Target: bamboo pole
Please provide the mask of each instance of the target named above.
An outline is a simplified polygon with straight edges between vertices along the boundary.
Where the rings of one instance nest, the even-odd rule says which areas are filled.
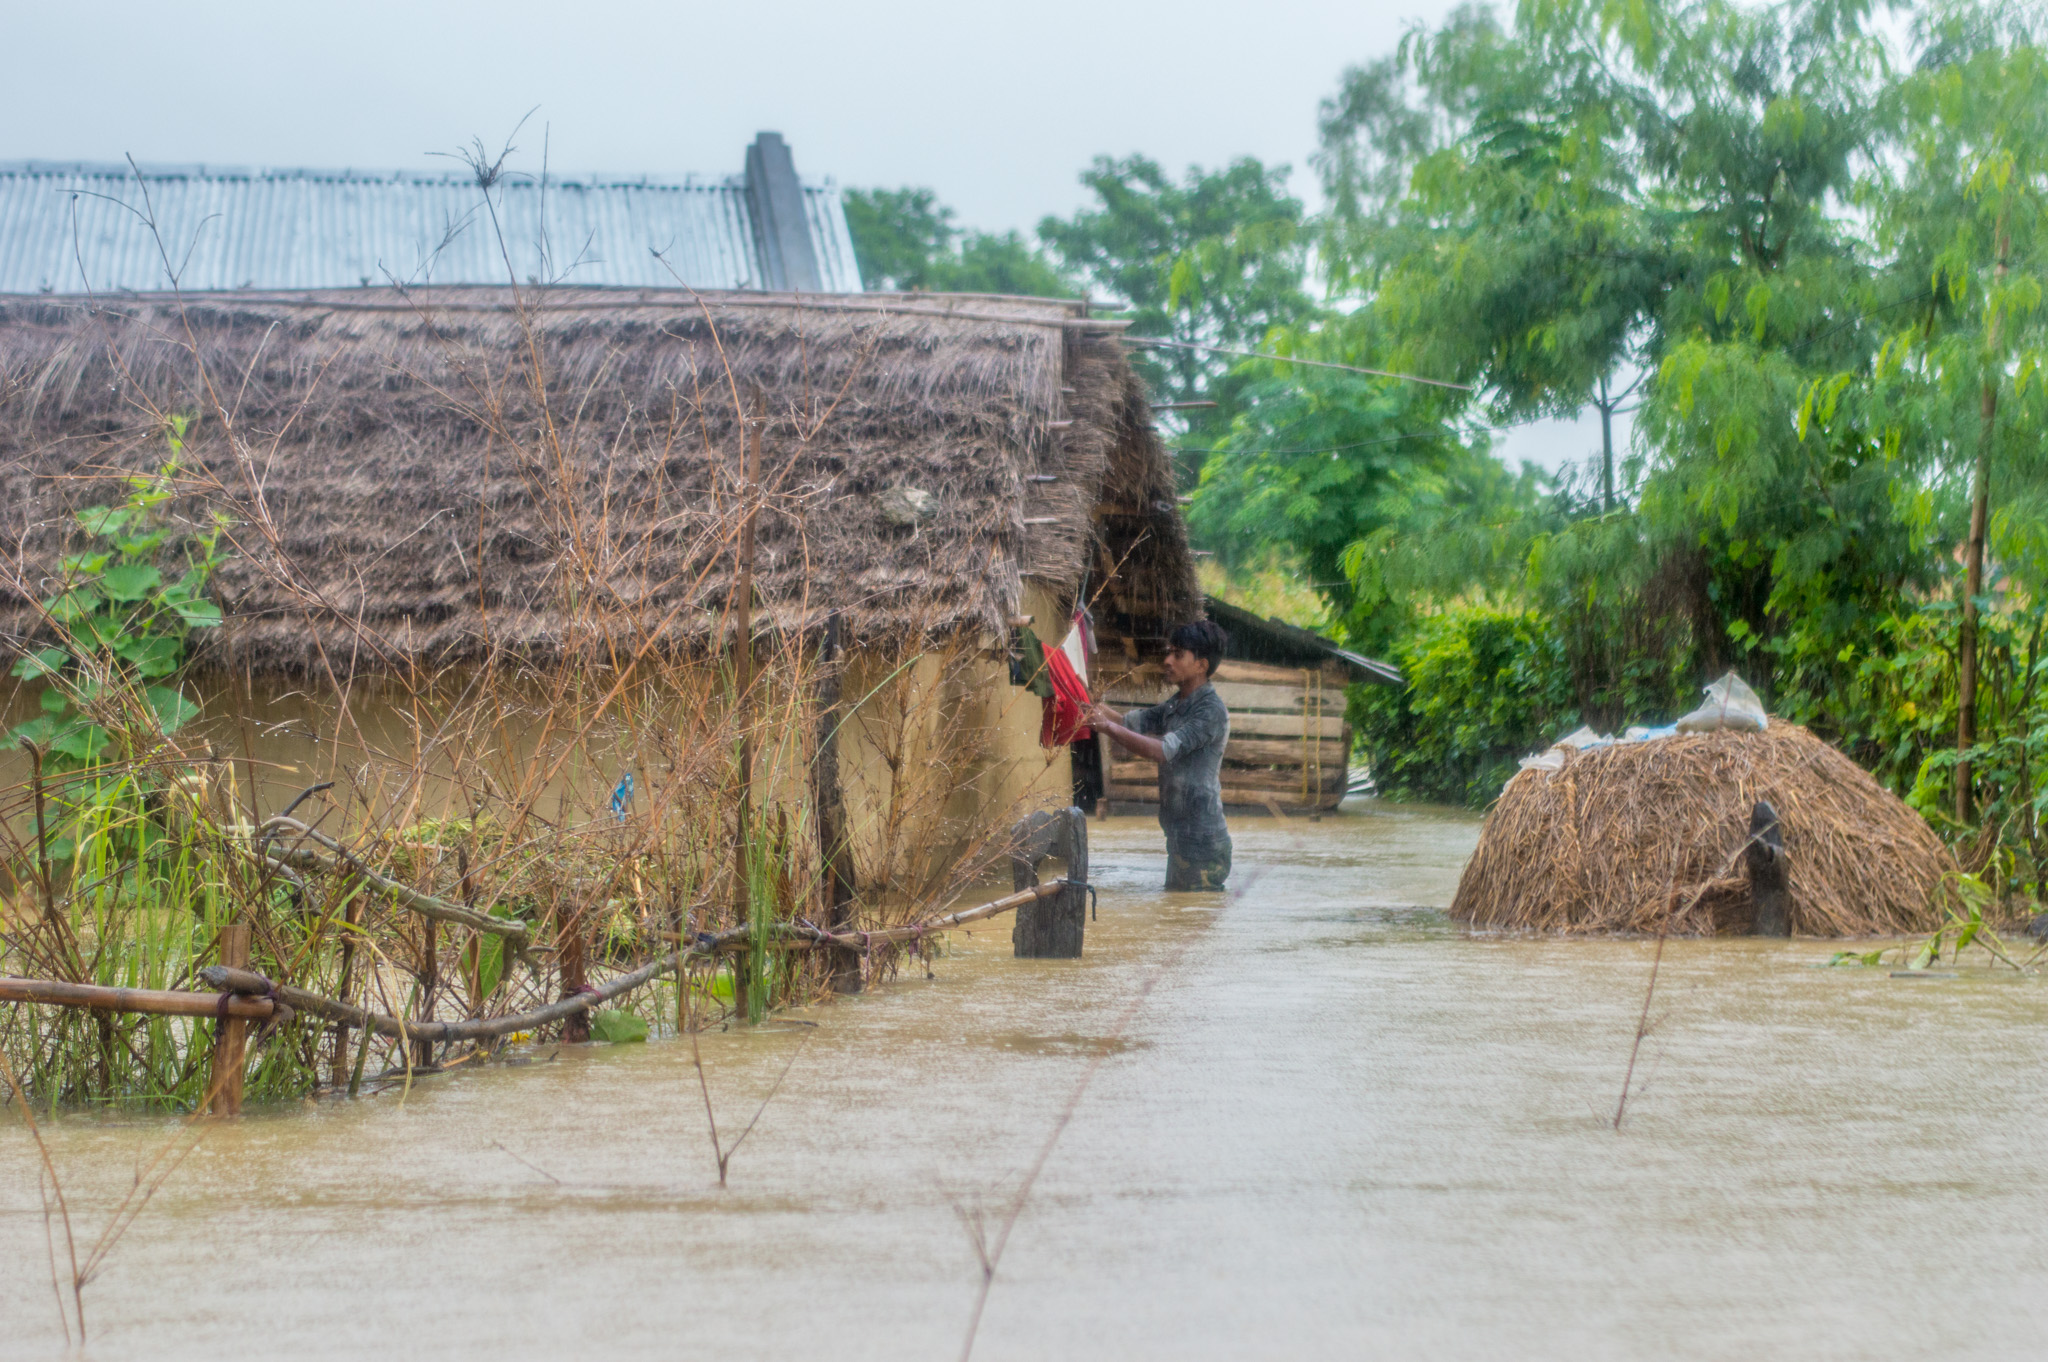
[[[544,1026],[623,995],[676,968],[685,960],[743,948],[750,944],[751,930],[738,926],[652,960],[593,989],[523,1013],[493,1018],[434,1022],[406,1022],[287,984],[273,984],[267,978],[245,969],[215,966],[201,971],[201,977],[230,995],[224,1003],[218,993],[139,990],[45,980],[0,978],[0,1002],[41,1003],[163,1015],[216,1016],[223,1007],[230,1018],[267,1022],[278,1020],[278,1004],[351,1027],[397,1039],[440,1043],[487,1040]],[[771,929],[788,949],[831,947],[859,950],[907,941],[983,920],[1064,891],[1071,883],[1063,877],[974,907],[901,926],[871,931],[830,931],[798,923],[776,923]]]
[[[198,970],[198,977],[209,989],[240,995],[269,997],[273,986],[267,977],[253,970],[223,965],[212,965]]]
[[[1028,903],[1060,893],[1071,883],[1061,878],[1008,895],[986,904],[895,928],[878,929],[871,932],[848,931],[832,932],[784,924],[781,930],[801,944],[832,945],[859,949],[917,939],[928,934],[945,931],[1009,911]]]
[[[529,1031],[617,998],[679,967],[683,961],[748,947],[751,933],[744,926],[703,938],[690,947],[666,954],[589,991],[520,1014],[477,1020],[406,1023],[288,985],[277,985],[276,995],[294,1008],[393,1038],[413,1037],[439,1043],[489,1040],[520,1031]],[[776,924],[774,930],[788,950],[833,946],[859,950],[904,941],[970,924],[1062,892],[1069,882],[1059,879],[968,909],[913,924],[870,932],[831,932],[790,923]]]
[[[837,738],[841,704],[840,614],[835,611],[829,615],[819,649],[820,672],[817,702],[818,734],[813,766],[813,792],[826,897],[825,925],[834,930],[849,927],[853,919],[855,884],[848,841]],[[841,948],[835,953],[829,970],[833,989],[841,993],[858,993],[862,985],[859,954]]]
[[[464,984],[471,997],[471,1016],[479,1015],[488,1000],[482,994],[482,968],[483,950],[481,937],[473,937],[463,949],[462,960]],[[459,845],[457,850],[459,889],[464,905],[474,910],[475,894],[467,848]],[[471,819],[472,828],[477,818],[473,811]]]
[[[216,1017],[221,1006],[218,994],[168,990],[152,990],[0,976],[0,1002],[57,1005],[104,1011],[170,1016]],[[227,1002],[227,1016],[240,1021],[270,1022],[277,1007],[268,997],[236,995]]]
[[[753,609],[755,555],[755,490],[759,469],[762,425],[765,419],[765,398],[758,388],[754,396],[754,417],[748,424],[742,479],[742,520],[737,551],[736,635],[734,645],[736,699],[735,712],[740,729],[737,812],[735,835],[736,902],[741,923],[752,925],[751,830],[754,761],[751,694],[754,682]],[[734,1006],[736,1018],[744,1024],[752,1021],[754,971],[758,963],[750,949],[734,973]]]
[[[1305,805],[1310,802],[1310,748],[1320,730],[1320,714],[1312,714],[1314,708],[1309,692],[1311,673],[1310,669],[1303,669],[1301,779],[1301,802]]]

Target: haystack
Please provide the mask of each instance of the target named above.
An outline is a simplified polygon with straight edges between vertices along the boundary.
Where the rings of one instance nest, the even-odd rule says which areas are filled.
[[[1819,936],[1890,935],[1931,931],[1941,920],[1935,892],[1955,862],[1925,821],[1843,754],[1802,727],[1773,720],[1765,733],[1713,732],[1598,748],[1571,755],[1560,771],[1525,770],[1510,781],[1488,818],[1478,848],[1464,872],[1450,912],[1476,926],[1572,933],[1668,931],[1689,936],[1747,932],[1751,927],[1748,884],[1741,856],[1754,802],[1768,800],[1779,813],[1789,864],[1795,934]]]

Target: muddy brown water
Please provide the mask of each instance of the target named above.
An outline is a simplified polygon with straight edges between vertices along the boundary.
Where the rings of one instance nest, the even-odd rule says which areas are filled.
[[[979,1274],[968,1222],[998,1216],[1099,1049],[1106,1053],[1016,1227],[978,1338],[976,1358],[1980,1358],[2041,1356],[2047,1319],[2048,983],[1969,969],[1948,980],[1894,981],[1885,970],[1820,969],[1828,943],[1672,942],[1626,1128],[1609,1128],[1650,961],[1649,942],[1473,938],[1442,916],[1478,826],[1470,816],[1365,803],[1319,825],[1249,821],[1236,828],[1241,895],[1224,904],[1156,891],[1164,863],[1156,829],[1135,818],[1094,824],[1101,911],[1082,962],[1014,962],[1003,925],[958,938],[936,970],[782,1024],[704,1041],[722,1125],[741,1126],[807,1029],[811,1038],[719,1190],[687,1042],[590,1048],[547,1062],[427,1079],[409,1096],[260,1113],[212,1133],[115,1250],[87,1297],[92,1358],[643,1357],[948,1359],[958,1357]],[[14,1119],[0,1124],[0,1358],[61,1356],[29,1140]],[[168,1125],[70,1116],[52,1138],[82,1230],[93,1233]],[[1114,1045],[1107,1042],[1137,989],[1158,981]]]

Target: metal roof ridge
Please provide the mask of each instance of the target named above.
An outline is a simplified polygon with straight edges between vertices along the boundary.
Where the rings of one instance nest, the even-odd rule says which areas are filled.
[[[134,181],[138,170],[144,180],[280,181],[458,184],[473,182],[473,173],[465,169],[314,167],[143,162],[134,168],[121,161],[0,160],[0,176],[101,178]],[[548,171],[546,187],[603,187],[708,190],[739,187],[739,177],[688,172],[680,176],[600,171],[568,173]],[[539,188],[542,177],[528,172],[508,172],[503,184]],[[830,180],[807,180],[802,187],[811,192],[828,192],[837,186]]]
[[[473,173],[463,169],[312,167],[145,162],[136,167],[116,161],[60,161],[32,159],[0,160],[0,176],[108,178],[133,181],[138,169],[145,180],[191,179],[200,180],[303,180],[339,182],[458,184],[473,181]],[[546,176],[547,187],[606,187],[676,189],[743,189],[744,176],[688,172],[680,176],[610,171],[550,172]],[[836,177],[800,177],[799,184],[808,193],[836,193]],[[505,184],[539,188],[541,177],[528,172],[507,172]]]
[[[1032,326],[1070,326],[1069,309],[1079,301],[1017,295],[914,293],[879,294],[673,285],[565,283],[550,285],[491,283],[406,284],[402,285],[204,288],[110,289],[93,294],[56,292],[0,293],[0,305],[30,301],[103,304],[115,301],[145,305],[169,302],[195,307],[217,304],[298,307],[358,312],[406,311],[423,305],[448,309],[493,311],[508,307],[513,295],[526,295],[527,305],[541,312],[672,306],[834,312],[926,317],[937,320]],[[964,310],[952,305],[962,299],[974,306],[1009,306],[1004,312]]]

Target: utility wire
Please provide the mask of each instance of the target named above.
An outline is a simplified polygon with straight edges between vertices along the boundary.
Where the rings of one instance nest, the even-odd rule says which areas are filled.
[[[1205,448],[1178,446],[1169,446],[1173,453],[1219,454],[1309,455],[1340,452],[1416,439],[1431,438],[1445,433],[1437,431],[1411,433],[1335,446],[1268,449]]]
[[[1477,390],[1471,385],[1423,377],[1405,373],[1304,358],[1220,347],[1155,338],[1124,336],[1124,341],[1133,345],[1176,348],[1207,353],[1267,360],[1395,379],[1468,392]]]
[[[1184,446],[1168,446],[1172,453],[1223,454],[1310,455],[1341,452],[1410,440],[1447,436],[1455,440],[1461,438],[1461,431],[1450,429],[1407,433],[1335,446],[1264,449],[1242,449],[1226,447],[1203,448]],[[1467,427],[1462,434],[1491,434],[1511,432],[1522,427],[1516,425],[1504,427]]]
[[[1134,346],[1166,347],[1229,356],[1267,360],[1395,379],[1466,392],[1478,392],[1477,386],[1420,376],[1406,373],[1318,360],[1148,337],[1126,336],[1121,339]],[[1820,335],[1787,344],[1783,349],[1799,350],[1829,338],[1852,325],[1930,296],[1932,290],[1924,290],[1860,314]],[[1641,382],[1643,376],[1639,376],[1632,388]]]

